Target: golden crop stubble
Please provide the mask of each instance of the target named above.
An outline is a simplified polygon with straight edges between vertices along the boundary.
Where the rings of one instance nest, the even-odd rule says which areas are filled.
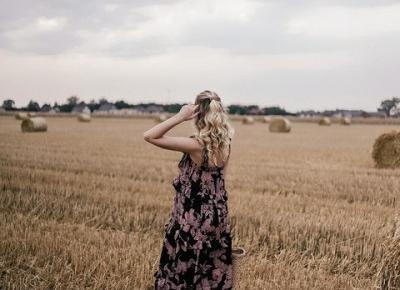
[[[125,119],[99,118],[83,126],[73,118],[48,118],[50,130],[45,136],[21,134],[18,123],[13,117],[0,117],[0,144],[0,187],[1,241],[0,286],[30,289],[34,288],[151,289],[153,266],[159,257],[163,235],[163,224],[167,222],[174,195],[172,179],[177,173],[177,163],[182,154],[158,149],[144,142],[141,134],[155,122],[151,119]],[[244,246],[248,253],[237,289],[332,289],[371,288],[378,263],[382,255],[381,243],[385,235],[385,224],[399,208],[397,201],[400,175],[398,170],[376,170],[370,157],[370,149],[376,136],[388,129],[384,126],[355,125],[348,127],[335,125],[325,128],[305,123],[293,123],[294,131],[287,135],[269,133],[267,124],[256,122],[250,130],[239,122],[233,122],[236,131],[227,181],[230,214],[234,223],[234,244]],[[191,127],[187,124],[173,130],[174,134],[190,136]]]

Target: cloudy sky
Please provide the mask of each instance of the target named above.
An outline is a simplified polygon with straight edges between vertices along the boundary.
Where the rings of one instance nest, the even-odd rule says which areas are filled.
[[[26,105],[30,99],[42,102],[63,102],[69,95],[77,95],[83,100],[87,101],[105,96],[114,101],[120,99],[135,103],[151,101],[166,102],[191,102],[199,91],[210,89],[220,94],[226,104],[280,105],[289,110],[313,109],[356,108],[374,111],[382,98],[400,95],[400,1],[380,0],[208,0],[122,0],[118,1],[92,0],[0,0],[0,99],[13,98],[18,106]]]

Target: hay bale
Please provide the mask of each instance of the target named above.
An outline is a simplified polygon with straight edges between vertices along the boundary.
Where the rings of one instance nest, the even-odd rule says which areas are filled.
[[[400,289],[400,233],[400,224],[398,218],[396,227],[394,235],[387,238],[382,244],[383,252],[384,253],[378,269],[378,273],[377,275],[378,281],[377,285],[379,289],[384,290],[391,290]]]
[[[329,126],[331,125],[331,121],[330,118],[326,117],[324,117],[319,120],[319,125],[324,126]]]
[[[242,123],[245,124],[254,124],[254,118],[250,116],[246,116],[242,119]]]
[[[280,132],[287,133],[291,131],[291,122],[287,119],[283,117],[276,117],[272,119],[269,126],[269,131],[272,132]]]
[[[155,119],[156,122],[159,123],[163,122],[168,119],[167,115],[165,114],[159,114],[161,115],[157,115],[157,117]]]
[[[37,115],[37,113],[33,112],[28,112],[27,115],[29,117],[36,117]]]
[[[350,125],[351,123],[351,118],[349,117],[343,117],[342,119],[341,117],[340,123],[343,125]]]
[[[232,248],[232,264],[233,268],[232,275],[233,280],[235,280],[241,269],[243,265],[243,259],[246,254],[246,251],[241,247],[234,247],[236,248]]]
[[[78,121],[83,122],[90,122],[91,120],[91,115],[86,113],[81,113],[83,114],[79,114],[78,117]]]
[[[263,116],[261,119],[261,122],[264,123],[270,123],[271,121],[271,117],[267,116]]]
[[[392,132],[381,134],[375,141],[372,152],[372,156],[375,162],[376,168],[400,168],[400,132],[392,131]]]
[[[15,118],[18,120],[24,120],[29,118],[27,114],[28,113],[22,112],[18,112],[15,114]]]
[[[45,118],[41,117],[36,117],[32,118],[29,118],[22,121],[21,126],[22,132],[42,132],[47,131],[47,123]]]

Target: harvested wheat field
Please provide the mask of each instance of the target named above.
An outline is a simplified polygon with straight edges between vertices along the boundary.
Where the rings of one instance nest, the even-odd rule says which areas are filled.
[[[158,259],[162,244],[164,225],[167,221],[174,196],[172,180],[177,173],[177,165],[182,153],[158,149],[142,140],[142,133],[155,124],[153,119],[125,119],[97,118],[86,124],[76,122],[76,118],[48,118],[48,131],[31,134],[22,134],[19,121],[11,116],[0,118],[0,289],[152,289],[154,264]],[[389,125],[316,126],[311,123],[293,123],[291,134],[270,134],[267,124],[255,122],[251,129],[240,122],[232,122],[236,131],[227,181],[230,214],[233,224],[234,245],[243,247],[246,251],[238,276],[236,289],[373,289],[383,254],[382,242],[393,229],[393,219],[400,210],[400,169],[375,169],[371,153],[375,139],[381,134],[397,128]],[[170,133],[189,136],[192,128],[189,122]]]

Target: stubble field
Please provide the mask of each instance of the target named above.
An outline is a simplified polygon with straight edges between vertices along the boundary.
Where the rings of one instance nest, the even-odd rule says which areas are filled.
[[[19,120],[3,116],[0,121],[0,289],[152,289],[154,265],[158,260],[162,244],[164,225],[167,221],[175,192],[172,186],[172,179],[178,172],[177,164],[182,153],[158,149],[143,140],[142,133],[155,124],[151,119],[126,119],[96,118],[90,123],[80,123],[74,118],[48,118],[48,133],[21,133]],[[238,280],[237,289],[374,289],[375,276],[382,254],[382,241],[392,229],[395,216],[399,211],[400,170],[379,170],[374,168],[370,153],[375,138],[380,134],[399,127],[386,125],[360,125],[323,127],[309,123],[294,123],[291,134],[269,134],[267,124],[244,125],[239,122],[231,122],[236,130],[227,181],[230,215],[233,223],[234,245],[244,247],[247,251]],[[189,122],[173,129],[171,134],[189,136],[194,129]]]

